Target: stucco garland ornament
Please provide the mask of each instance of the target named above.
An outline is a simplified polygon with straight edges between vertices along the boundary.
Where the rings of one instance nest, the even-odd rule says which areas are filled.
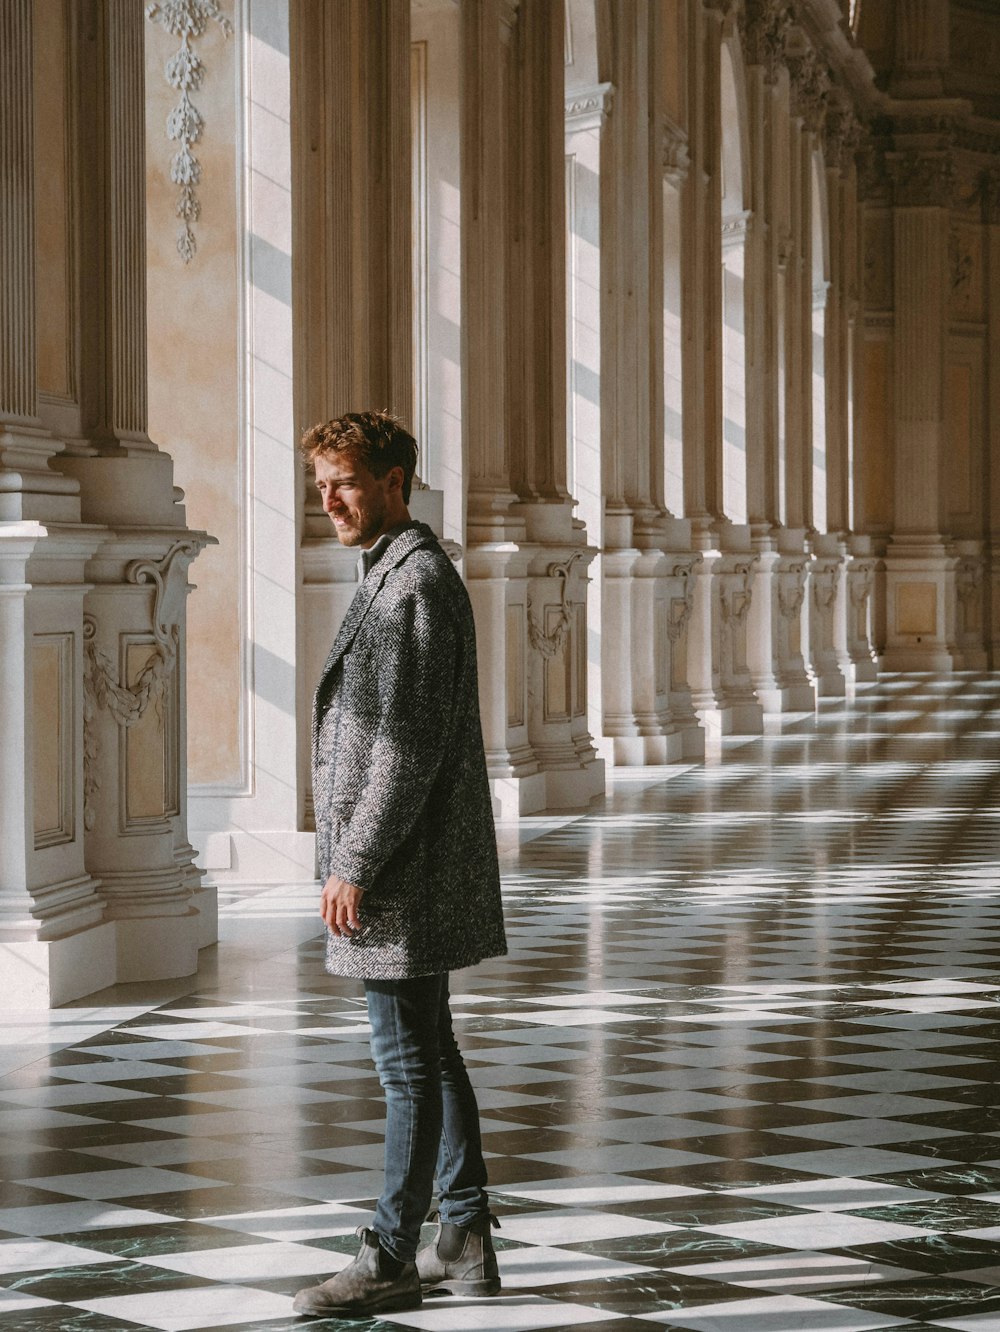
[[[560,612],[558,621],[553,630],[547,633],[533,612],[529,597],[527,612],[529,640],[533,648],[548,660],[559,655],[565,645],[572,623],[572,606],[567,597],[569,579],[574,565],[583,555],[578,550],[572,554],[567,561],[550,564],[547,570],[548,577],[559,577],[562,581],[560,599]]]
[[[201,164],[192,152],[192,145],[200,140],[204,124],[203,118],[191,99],[190,92],[201,87],[206,71],[205,66],[191,45],[193,40],[201,37],[214,19],[226,37],[233,33],[233,25],[222,12],[216,0],[155,0],[146,7],[147,18],[158,23],[181,41],[181,47],[165,64],[165,74],[169,85],[180,93],[180,100],[168,115],[166,125],[168,139],[180,145],[170,164],[170,178],[179,188],[176,214],[183,224],[175,244],[184,263],[189,263],[196,253],[197,245],[192,225],[201,214],[195,187],[201,182]]]

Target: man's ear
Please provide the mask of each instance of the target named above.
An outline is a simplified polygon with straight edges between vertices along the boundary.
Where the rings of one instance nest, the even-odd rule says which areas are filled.
[[[387,487],[390,491],[402,490],[405,478],[404,472],[402,467],[397,465],[389,469],[386,475]]]

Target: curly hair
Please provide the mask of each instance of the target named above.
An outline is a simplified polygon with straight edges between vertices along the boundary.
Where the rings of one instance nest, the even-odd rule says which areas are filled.
[[[395,466],[402,468],[404,477],[401,495],[405,504],[409,502],[417,455],[417,443],[398,418],[386,411],[369,411],[360,413],[348,413],[324,423],[317,423],[304,432],[299,446],[307,464],[311,464],[318,455],[343,454],[364,464],[373,476],[382,478]]]

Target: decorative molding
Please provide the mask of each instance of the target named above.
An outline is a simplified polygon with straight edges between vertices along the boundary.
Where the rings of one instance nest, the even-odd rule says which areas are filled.
[[[582,551],[574,551],[566,561],[553,563],[548,566],[547,576],[561,579],[560,596],[560,616],[555,628],[547,633],[532,611],[530,596],[527,605],[528,634],[530,645],[545,658],[550,659],[558,655],[563,649],[572,626],[573,608],[568,598],[568,586],[574,565],[584,557]]]
[[[794,13],[788,0],[746,0],[738,18],[741,40],[746,64],[765,67],[765,83],[772,85],[777,82],[779,71],[783,63],[791,25],[794,20]]]
[[[127,566],[126,577],[133,584],[152,583],[155,587],[152,621],[153,654],[134,685],[129,687],[119,684],[115,666],[96,644],[96,621],[86,615],[84,629],[85,687],[94,704],[109,710],[120,726],[133,726],[160,696],[175,665],[178,652],[179,628],[187,586],[186,571],[199,549],[198,541],[185,540],[174,543],[160,562],[134,561]]]
[[[973,254],[962,244],[962,239],[957,231],[952,229],[949,234],[949,257],[950,281],[952,296],[961,301],[968,295],[974,268]]]
[[[815,132],[821,128],[827,109],[831,83],[829,69],[812,46],[806,46],[801,52],[788,53],[786,60],[790,76],[792,109],[794,114],[800,116],[809,130]]]
[[[565,126],[567,132],[573,133],[602,128],[611,112],[614,92],[612,83],[606,82],[588,88],[575,91],[565,97]]]
[[[803,563],[780,574],[777,581],[778,603],[779,613],[783,619],[794,620],[799,616],[803,605],[805,593],[805,565]]]
[[[89,646],[93,641],[96,631],[96,622],[88,615],[83,616],[83,664],[84,668],[83,723],[83,773],[84,829],[91,832],[96,823],[96,800],[101,788],[99,765],[100,745],[95,723],[98,705],[95,687],[91,679]]]
[[[817,611],[830,611],[835,604],[837,592],[837,565],[830,567],[812,573],[812,584],[813,604]]]
[[[746,620],[752,601],[752,585],[751,578],[752,562],[738,564],[733,571],[723,574],[720,589],[720,606],[723,623],[735,627],[741,627]]]
[[[689,562],[673,568],[673,575],[683,578],[683,591],[681,597],[671,597],[666,627],[670,644],[676,644],[686,629],[694,609],[696,579],[693,566]]]
[[[723,219],[721,231],[722,237],[722,246],[723,250],[745,243],[752,218],[752,213],[747,210],[736,215]]]
[[[827,166],[835,170],[845,171],[852,165],[855,155],[862,146],[864,135],[863,127],[849,106],[842,105],[832,105],[827,107],[823,123],[823,141],[824,155]]]
[[[688,145],[688,135],[669,116],[663,115],[661,129],[662,143],[662,161],[664,178],[679,187],[687,177],[690,161]]]
[[[180,99],[166,120],[167,139],[180,145],[170,164],[170,178],[179,188],[176,214],[182,224],[176,243],[177,250],[184,262],[189,263],[196,253],[197,246],[193,226],[201,214],[195,187],[201,182],[201,164],[192,152],[192,145],[200,140],[204,124],[203,117],[191,100],[190,92],[201,87],[206,71],[204,64],[192,47],[192,41],[201,37],[213,19],[227,38],[233,31],[233,25],[221,11],[217,0],[153,0],[146,8],[147,20],[156,22],[181,41],[180,49],[166,62],[165,73],[168,84],[180,94]]]
[[[874,576],[874,563],[870,561],[854,561],[848,568],[848,589],[851,603],[854,608],[859,611],[863,609],[873,590]]]
[[[982,583],[984,574],[984,568],[982,560],[975,557],[965,557],[960,561],[956,573],[956,589],[959,602],[965,607],[973,602]]]
[[[893,186],[893,197],[896,206],[913,207],[950,207],[953,203],[956,180],[956,169],[953,156],[946,151],[923,152],[914,149],[901,152],[890,152],[885,155]]]

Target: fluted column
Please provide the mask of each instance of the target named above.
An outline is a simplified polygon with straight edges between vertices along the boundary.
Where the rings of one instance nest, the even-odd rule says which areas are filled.
[[[0,520],[74,521],[80,518],[76,484],[48,468],[48,461],[60,447],[42,427],[37,412],[35,281],[35,202],[32,0],[2,0],[0,7]]]
[[[948,669],[954,664],[955,598],[955,558],[948,552],[946,539],[947,451],[945,412],[946,340],[949,316],[949,209],[953,187],[953,166],[948,150],[927,151],[906,147],[888,156],[894,187],[893,235],[894,281],[895,524],[887,555],[887,642],[884,664],[896,669]]]
[[[603,730],[609,755],[620,764],[662,763],[703,751],[703,739],[686,696],[685,639],[688,585],[696,557],[690,548],[690,524],[666,514],[664,503],[664,166],[668,161],[673,193],[682,182],[687,163],[682,132],[664,120],[664,53],[671,38],[662,8],[630,0],[608,11],[605,58],[615,99],[602,133],[601,190],[601,415],[599,448],[603,483],[602,621],[596,636],[601,644]],[[672,253],[667,260],[679,268],[681,255]],[[674,716],[674,695],[681,707]]]
[[[721,133],[719,95],[722,6],[707,0],[692,0],[691,15],[692,66],[689,81],[689,150],[691,161],[690,185],[683,202],[684,261],[682,265],[682,304],[684,336],[684,412],[686,417],[684,463],[685,515],[692,519],[693,540],[700,546],[713,544],[709,529],[722,513],[722,399],[720,334],[722,314],[721,271],[721,190],[719,157]]]
[[[987,363],[990,368],[987,386],[988,415],[987,444],[990,458],[1000,458],[1000,168],[994,168],[984,181],[984,213],[988,278],[987,331]],[[1000,466],[991,466],[989,473],[989,558],[988,565],[989,595],[987,600],[988,630],[987,642],[990,668],[1000,668]]]
[[[484,0],[462,5],[462,340],[463,418],[468,464],[468,539],[466,569],[480,644],[480,696],[488,766],[496,798],[510,812],[583,804],[603,789],[603,766],[596,757],[587,724],[586,569],[593,555],[566,491],[564,51],[564,6]]]
[[[308,423],[371,407],[388,408],[409,422],[413,411],[410,134],[410,29],[408,0],[292,0],[289,13],[295,79],[292,113],[296,261],[292,292],[300,316],[296,321],[297,409]],[[316,533],[327,536],[330,524],[325,519]]]

